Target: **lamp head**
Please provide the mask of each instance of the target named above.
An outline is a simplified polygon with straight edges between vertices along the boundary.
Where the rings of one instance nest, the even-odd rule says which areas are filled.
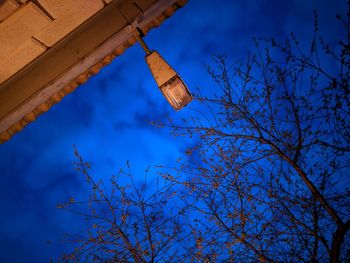
[[[192,101],[192,96],[190,92],[185,84],[180,77],[162,57],[155,51],[151,51],[145,58],[147,63],[157,84],[161,91],[164,96],[170,104],[175,110],[180,110],[185,106]]]

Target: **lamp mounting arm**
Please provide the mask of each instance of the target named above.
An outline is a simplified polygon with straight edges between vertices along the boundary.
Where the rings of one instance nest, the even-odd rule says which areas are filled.
[[[144,50],[147,55],[150,55],[152,52],[144,41],[142,37],[143,35],[143,33],[140,28],[136,28],[135,33],[135,35],[137,40],[140,44]]]

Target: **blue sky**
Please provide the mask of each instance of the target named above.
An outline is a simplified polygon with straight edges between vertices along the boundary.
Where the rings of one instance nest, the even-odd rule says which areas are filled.
[[[175,119],[192,114],[199,105],[195,102],[177,114],[167,103],[159,91],[144,61],[144,54],[140,45],[135,45],[70,95],[15,136],[7,143],[0,145],[0,262],[48,262],[50,257],[57,257],[67,246],[61,243],[64,233],[77,231],[80,225],[76,217],[56,208],[56,204],[86,191],[84,180],[75,173],[73,164],[74,158],[72,145],[76,145],[82,156],[91,163],[96,177],[108,179],[111,174],[116,173],[129,159],[135,175],[143,175],[147,166],[171,164],[185,152],[186,145],[194,143],[188,139],[171,137],[168,129],[160,129],[151,125],[150,121],[163,120],[168,116]],[[252,48],[252,36],[273,36],[279,40],[294,30],[301,41],[310,40],[312,29],[312,11],[315,7],[319,11],[321,32],[327,35],[338,34],[333,30],[336,12],[344,10],[346,0],[246,0],[242,1],[224,0],[190,0],[187,5],[146,36],[145,40],[151,48],[157,50],[180,74],[192,91],[199,87],[204,93],[215,91],[216,87],[206,72],[205,65],[212,64],[211,55],[226,53],[233,60],[244,57],[247,51]]]

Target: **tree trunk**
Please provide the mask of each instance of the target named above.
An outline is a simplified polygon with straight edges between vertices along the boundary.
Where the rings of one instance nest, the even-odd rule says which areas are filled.
[[[347,232],[350,228],[350,221],[349,219],[346,223],[341,225],[337,227],[337,229],[333,235],[332,246],[331,245],[330,262],[332,263],[336,263],[340,262],[340,256],[341,246],[344,240],[344,238]]]

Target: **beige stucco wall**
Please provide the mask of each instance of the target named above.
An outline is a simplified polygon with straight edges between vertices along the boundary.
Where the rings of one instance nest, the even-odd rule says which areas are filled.
[[[14,0],[4,0],[0,5],[0,19],[2,19],[0,23],[0,83],[4,82],[25,66],[31,62],[75,29],[98,11],[104,7],[105,3],[101,0],[48,0],[28,1],[22,4]]]

